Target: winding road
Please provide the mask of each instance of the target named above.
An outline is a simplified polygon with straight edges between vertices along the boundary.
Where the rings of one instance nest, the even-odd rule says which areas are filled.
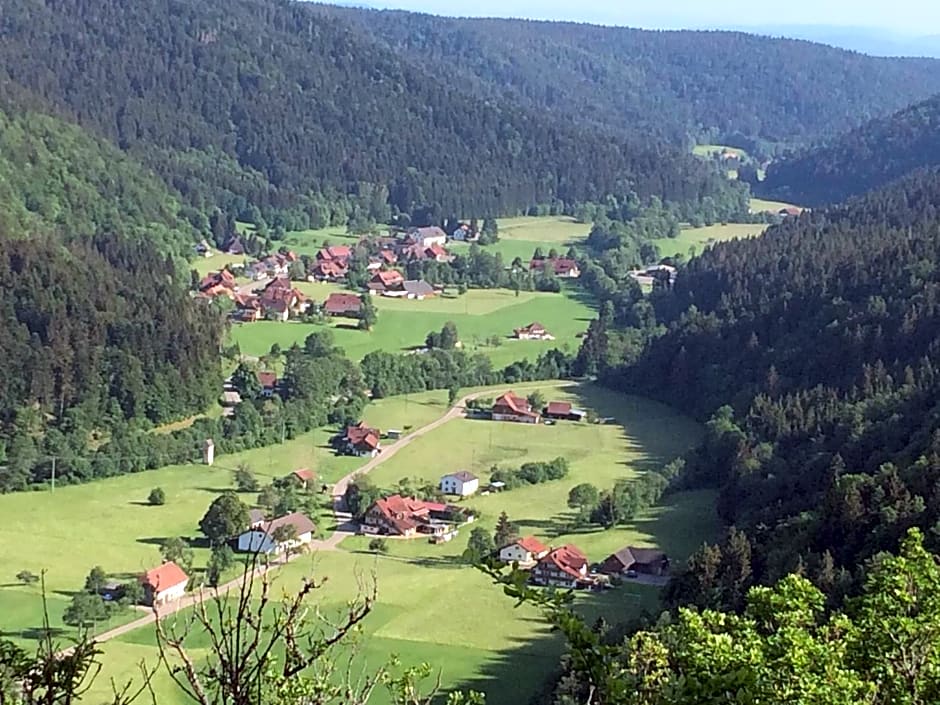
[[[478,392],[463,397],[443,415],[434,421],[413,431],[385,449],[362,466],[343,477],[335,483],[332,490],[333,508],[337,527],[328,538],[308,543],[307,551],[336,550],[343,539],[357,534],[357,526],[343,506],[344,495],[349,484],[354,477],[370,472],[419,438],[437,429],[448,422],[464,415],[466,402],[490,392]],[[281,557],[255,569],[249,576],[243,575],[215,588],[205,588],[189,593],[175,602],[163,606],[156,612],[148,610],[146,614],[138,619],[98,634],[93,638],[97,642],[105,642],[155,622],[157,615],[161,619],[215,597],[220,596],[240,587],[245,579],[254,580],[305,554],[295,554]],[[69,648],[60,653],[68,653]]]

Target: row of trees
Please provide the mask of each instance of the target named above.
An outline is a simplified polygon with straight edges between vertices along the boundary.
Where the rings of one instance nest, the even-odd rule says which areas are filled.
[[[515,489],[529,485],[534,485],[561,479],[567,476],[569,469],[568,460],[563,457],[558,457],[550,461],[534,461],[525,463],[517,468],[507,468],[493,467],[491,474],[491,483],[501,482],[505,485],[504,489],[509,490]]]

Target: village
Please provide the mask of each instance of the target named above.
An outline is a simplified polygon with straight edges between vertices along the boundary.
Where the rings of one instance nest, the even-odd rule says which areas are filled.
[[[371,538],[370,547],[384,546],[385,541],[413,541],[420,538],[433,546],[452,542],[464,528],[474,526],[480,513],[473,505],[474,498],[492,496],[511,490],[495,476],[488,481],[467,470],[446,471],[421,498],[392,491],[380,493],[363,505],[357,484],[365,476],[355,472],[346,482],[334,486],[322,482],[314,469],[299,468],[279,479],[280,485],[305,496],[327,498],[343,535],[359,535]],[[557,589],[594,591],[610,589],[628,581],[661,587],[669,577],[670,560],[666,553],[656,547],[627,545],[607,555],[592,557],[571,541],[556,545],[532,535],[509,535],[493,548],[491,554],[474,557],[525,572],[531,585]],[[286,561],[324,546],[322,535],[312,517],[300,510],[273,516],[261,508],[250,508],[241,530],[226,539],[235,554],[259,556],[265,561]],[[530,399],[509,390],[490,400],[477,398],[468,402],[464,417],[494,423],[551,425],[561,423],[583,424],[591,414],[567,401],[549,400],[536,407]],[[343,428],[329,440],[335,454],[369,460],[368,469],[381,460],[382,453],[402,439],[402,430],[382,431],[362,421]],[[159,606],[176,602],[194,587],[191,576],[171,559],[139,576],[143,604]],[[123,596],[121,584],[110,582],[102,588],[105,599],[118,599]],[[212,441],[206,441],[203,462],[210,467],[215,462]],[[266,375],[258,381],[275,394],[277,380]]]

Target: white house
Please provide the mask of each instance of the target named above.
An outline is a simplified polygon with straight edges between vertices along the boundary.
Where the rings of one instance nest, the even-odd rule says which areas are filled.
[[[147,604],[158,605],[174,601],[183,597],[190,577],[174,562],[168,561],[160,566],[149,571],[140,576],[139,581],[144,590],[144,599]]]
[[[473,474],[467,471],[461,471],[443,476],[440,481],[440,489],[443,493],[448,495],[467,496],[471,495],[477,492],[479,488],[479,478]]]
[[[261,553],[279,553],[308,544],[312,539],[316,527],[308,517],[300,513],[295,512],[271,521],[256,524],[238,536],[238,550],[242,552]],[[282,532],[286,533],[287,537],[281,536]]]
[[[413,240],[417,243],[426,248],[436,244],[442,246],[446,244],[447,238],[446,233],[440,227],[434,226],[417,228],[413,229],[410,233]]]
[[[532,566],[539,560],[548,554],[549,548],[541,543],[535,537],[529,536],[517,540],[511,544],[503,547],[499,550],[499,561],[506,563],[516,563],[522,566]]]

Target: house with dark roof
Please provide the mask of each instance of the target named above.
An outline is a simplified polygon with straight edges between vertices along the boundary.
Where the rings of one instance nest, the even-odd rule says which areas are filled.
[[[266,521],[251,527],[238,537],[238,550],[242,552],[270,554],[283,552],[301,547],[311,542],[316,528],[314,522],[307,516],[299,512],[295,512],[270,521]]]
[[[509,564],[517,564],[521,567],[531,567],[548,554],[550,549],[532,536],[528,536],[519,539],[499,549],[498,556],[500,561]]]
[[[330,294],[323,306],[323,309],[326,314],[332,316],[357,317],[361,314],[362,302],[358,295],[351,293],[335,292]]]
[[[144,603],[150,605],[158,605],[177,600],[184,596],[190,578],[174,561],[167,561],[158,567],[150,570],[139,577],[139,582],[144,591]]]
[[[424,280],[408,280],[403,282],[402,287],[405,293],[406,298],[418,300],[422,300],[428,297],[434,296],[436,292],[433,286]]]
[[[544,586],[561,587],[571,589],[589,587],[595,582],[588,576],[588,560],[585,554],[575,546],[570,544],[552,550],[542,557],[532,570],[531,580],[535,584]]]
[[[244,255],[246,251],[244,245],[239,236],[233,235],[227,240],[222,249],[226,254],[239,256]]]
[[[335,439],[335,445],[341,453],[361,457],[375,457],[381,450],[380,442],[381,434],[379,430],[367,426],[363,421],[356,425],[347,427],[344,433]]]
[[[468,471],[464,470],[444,475],[441,479],[439,485],[441,492],[447,495],[466,496],[470,496],[478,491],[480,482],[478,477]]]
[[[580,409],[574,408],[571,403],[558,401],[550,401],[543,411],[543,417],[558,420],[582,421],[586,415],[586,412]]]
[[[522,423],[536,424],[540,422],[541,418],[540,414],[534,410],[526,398],[515,395],[511,390],[495,399],[492,409],[492,419],[498,421],[508,421]]]
[[[523,340],[555,340],[554,336],[548,332],[544,326],[538,322],[534,322],[526,326],[514,329],[514,335],[516,339]]]
[[[399,495],[394,495],[374,501],[363,517],[363,533],[382,534],[411,538],[419,533],[431,536],[443,535],[453,531],[455,513],[445,504],[421,500],[411,497],[403,497]]]
[[[668,575],[670,562],[666,554],[660,550],[654,548],[626,547],[614,553],[604,560],[598,571],[608,575],[621,575],[631,572],[657,576]]]

